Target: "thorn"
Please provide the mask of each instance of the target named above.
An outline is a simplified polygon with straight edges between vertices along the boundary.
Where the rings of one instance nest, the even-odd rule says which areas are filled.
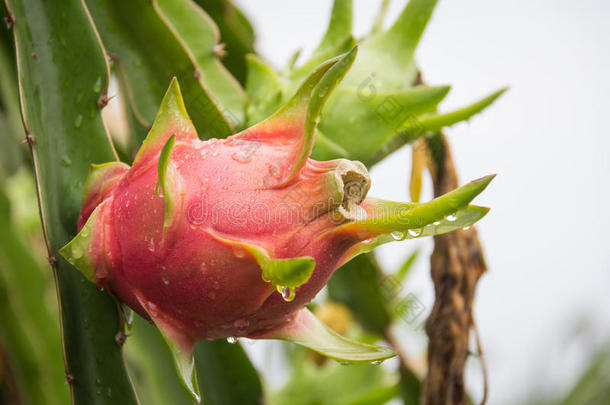
[[[193,73],[193,76],[197,79],[199,79],[201,76],[201,72],[197,69],[195,69]]]
[[[35,140],[33,135],[29,133],[26,133],[25,139],[22,142],[22,143],[26,143],[30,145],[33,145]]]
[[[33,59],[37,59],[38,56],[36,52],[33,52],[31,55]]]
[[[9,12],[7,16],[4,18],[7,28],[7,29],[11,30],[14,25],[16,20],[13,14]]]
[[[68,384],[72,384],[73,383],[75,378],[74,377],[72,374],[66,371],[66,381]]]
[[[119,330],[116,334],[114,338],[115,342],[120,346],[118,347],[122,347],[126,341],[126,340],[129,335],[126,334],[123,330]]]
[[[57,258],[54,256],[49,256],[48,259],[49,264],[53,267],[55,267],[57,263]]]
[[[214,52],[215,56],[221,59],[225,57],[227,53],[226,48],[226,44],[224,43],[218,43],[220,44],[216,44],[213,49],[213,54]]]
[[[106,93],[102,93],[104,94],[101,94],[99,98],[98,97],[97,105],[99,109],[103,109],[108,103],[111,100],[115,97],[117,96],[115,95],[109,97]]]

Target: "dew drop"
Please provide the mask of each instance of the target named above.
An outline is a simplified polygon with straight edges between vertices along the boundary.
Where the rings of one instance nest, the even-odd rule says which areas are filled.
[[[78,128],[82,125],[83,117],[80,113],[76,118],[74,124],[76,128]]]
[[[237,245],[233,247],[233,252],[236,258],[244,258],[246,254],[246,252],[244,248],[240,246]]]
[[[343,366],[348,366],[352,364],[351,362],[345,361],[339,361],[339,364]]]
[[[472,227],[470,225],[468,226],[466,226],[462,229],[464,230],[468,230]]]
[[[250,153],[246,153],[236,152],[231,155],[232,159],[240,163],[247,163],[251,161],[252,154]]]
[[[403,232],[398,231],[395,231],[391,232],[391,237],[395,240],[402,240],[405,236]]]
[[[295,296],[295,289],[290,287],[282,286],[278,286],[277,289],[280,293],[284,301],[290,302],[294,300]]]
[[[81,236],[85,238],[87,238],[89,235],[89,229],[88,227],[84,227],[80,233]]]
[[[207,264],[205,261],[201,263],[200,266],[201,271],[205,271],[207,268]]]
[[[372,361],[371,364],[374,365],[378,365],[382,364],[383,361],[382,360],[378,360],[376,361]]]
[[[421,236],[422,232],[422,229],[420,228],[418,229],[410,229],[408,230],[408,234],[412,237],[417,237]]]
[[[238,338],[234,337],[228,337],[227,340],[228,343],[231,344],[236,344],[238,342]]]
[[[100,384],[101,386],[101,379],[99,378],[97,378],[95,382],[97,383],[95,384],[99,386]]]
[[[166,277],[162,277],[162,280],[163,284],[168,285],[169,285],[170,281]]]
[[[452,222],[456,220],[457,220],[457,214],[455,213],[453,213],[448,215],[444,218],[448,221]]]

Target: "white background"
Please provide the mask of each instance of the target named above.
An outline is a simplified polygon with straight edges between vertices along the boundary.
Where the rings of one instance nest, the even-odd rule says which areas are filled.
[[[452,90],[440,108],[444,110],[459,107],[508,84],[511,90],[480,116],[447,130],[462,183],[492,172],[499,175],[476,203],[492,207],[491,213],[478,225],[490,271],[479,284],[475,310],[489,365],[492,404],[520,404],[533,395],[560,395],[568,390],[597,347],[610,340],[610,251],[606,231],[610,225],[609,159],[610,155],[609,106],[610,78],[610,3],[603,0],[569,1],[560,0],[516,1],[467,0],[458,1],[440,0],[416,55],[427,83],[452,85]],[[303,49],[305,56],[315,47],[325,30],[332,2],[328,1],[235,0],[253,21],[258,35],[257,50],[278,69],[298,47]],[[391,272],[414,247],[423,247],[423,253],[406,286],[430,309],[434,295],[428,273],[427,254],[430,250],[430,241],[395,243],[380,250],[381,261]],[[373,186],[370,195],[406,201],[410,153],[406,147],[372,170]],[[360,0],[354,2],[356,37],[366,34],[381,1]],[[417,359],[425,349],[425,337],[405,324],[399,330],[406,348]],[[470,361],[468,383],[472,391],[480,394],[481,376],[476,361]],[[406,2],[393,1],[386,23],[392,23]],[[426,198],[430,198],[430,184],[425,185]]]

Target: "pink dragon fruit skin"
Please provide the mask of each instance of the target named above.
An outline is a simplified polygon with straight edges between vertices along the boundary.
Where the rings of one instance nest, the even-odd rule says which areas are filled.
[[[463,207],[486,186],[491,178],[485,178],[458,189],[449,207],[409,215],[425,205],[393,203],[364,198],[371,184],[366,168],[361,163],[343,159],[321,162],[309,158],[313,146],[315,123],[323,103],[332,88],[343,76],[356,56],[353,51],[344,57],[324,63],[308,78],[290,101],[269,119],[226,139],[200,141],[186,112],[177,82],[173,80],[164,98],[153,127],[131,166],[117,162],[93,166],[86,184],[77,237],[59,252],[92,281],[104,287],[140,315],[158,326],[172,347],[180,374],[187,380],[186,384],[193,392],[192,364],[189,360],[196,340],[233,337],[280,338],[295,341],[335,358],[356,361],[380,360],[393,356],[392,350],[350,341],[333,333],[321,325],[304,306],[312,300],[339,266],[355,255],[392,239],[387,235],[393,231],[405,232],[439,220],[457,207]],[[485,215],[486,209],[469,205],[470,224]],[[455,229],[446,220],[442,228],[430,232],[439,233]]]

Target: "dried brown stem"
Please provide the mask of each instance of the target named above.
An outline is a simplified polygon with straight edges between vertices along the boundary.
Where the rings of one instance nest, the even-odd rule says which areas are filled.
[[[467,397],[464,381],[464,369],[469,353],[469,332],[473,325],[472,309],[477,281],[486,270],[481,246],[475,229],[471,228],[433,237],[435,245],[431,258],[431,275],[435,288],[435,303],[426,324],[426,332],[429,338],[428,353],[428,373],[424,385],[421,400],[422,405],[467,405]],[[432,157],[429,168],[432,176],[435,197],[439,196],[458,187],[458,180],[448,143],[444,135],[436,135],[436,144],[428,143]]]

